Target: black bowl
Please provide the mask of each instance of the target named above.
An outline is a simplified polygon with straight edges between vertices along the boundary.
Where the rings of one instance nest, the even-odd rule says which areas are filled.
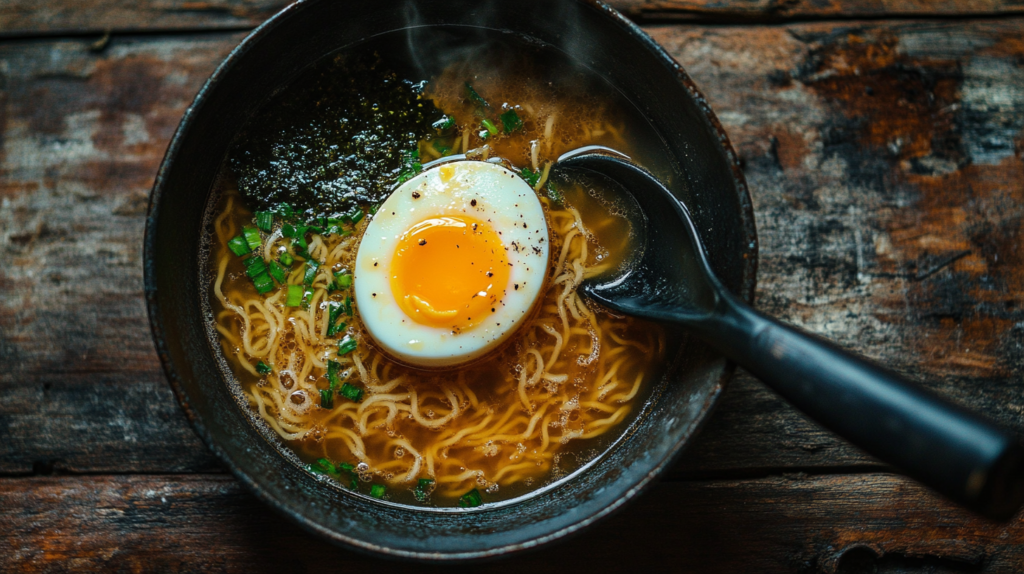
[[[628,431],[591,465],[550,487],[514,503],[470,510],[433,511],[410,509],[355,496],[307,473],[255,424],[253,413],[239,406],[237,387],[221,369],[220,352],[207,337],[210,319],[202,308],[207,281],[200,276],[200,245],[206,206],[232,139],[259,105],[309,64],[331,52],[386,32],[433,25],[514,34],[562,51],[603,78],[631,102],[656,131],[667,154],[680,201],[686,202],[701,233],[717,275],[729,289],[749,300],[753,295],[756,267],[756,239],[750,198],[734,152],[708,105],[684,71],[657,44],[621,15],[597,2],[574,0],[527,0],[516,2],[378,0],[354,3],[331,0],[307,0],[289,6],[246,38],[215,72],[186,113],[168,149],[152,193],[145,238],[145,291],[156,347],[176,395],[199,436],[257,496],[310,531],[343,545],[391,556],[438,561],[473,559],[506,554],[557,540],[611,513],[651,484],[693,438],[721,394],[733,367],[713,351],[685,338],[670,354],[673,364]]]

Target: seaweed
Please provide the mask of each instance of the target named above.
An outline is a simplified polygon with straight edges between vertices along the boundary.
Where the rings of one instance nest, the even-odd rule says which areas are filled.
[[[408,168],[408,156],[418,150],[419,141],[434,130],[433,124],[445,117],[429,99],[421,98],[425,83],[399,78],[375,53],[325,59],[313,65],[287,87],[262,105],[236,138],[228,157],[228,164],[249,207],[256,210],[272,210],[287,202],[306,220],[351,212],[358,205],[374,205],[384,200]]]

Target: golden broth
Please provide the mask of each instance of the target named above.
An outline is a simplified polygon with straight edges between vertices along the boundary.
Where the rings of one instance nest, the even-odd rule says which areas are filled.
[[[524,62],[498,68],[484,56],[452,65],[434,79],[423,95],[457,122],[457,129],[429,134],[418,144],[422,160],[464,152],[473,159],[498,158],[514,169],[530,168],[539,176],[536,183],[550,228],[551,262],[547,285],[533,317],[503,349],[472,365],[453,370],[421,371],[399,365],[373,347],[359,320],[358,300],[343,332],[328,337],[330,304],[344,305],[351,289],[330,290],[335,272],[351,269],[367,219],[351,226],[352,235],[311,233],[308,254],[320,263],[309,284],[308,306],[287,306],[285,286],[260,295],[227,243],[256,220],[233,185],[222,186],[212,228],[210,299],[220,343],[233,372],[260,418],[304,461],[315,467],[326,458],[329,468],[349,464],[354,469],[331,473],[343,486],[371,494],[402,503],[451,506],[476,488],[484,504],[522,495],[576,468],[617,435],[636,411],[663,357],[666,337],[658,326],[612,315],[583,300],[576,292],[581,280],[616,267],[630,254],[632,233],[626,220],[611,213],[597,191],[580,183],[548,182],[549,165],[564,151],[599,143],[629,151],[624,123],[606,102],[585,92],[547,86]],[[254,256],[269,264],[285,253],[294,258],[285,282],[300,285],[307,279],[302,255],[292,239],[282,237],[279,219],[270,233],[263,232]],[[509,134],[481,136],[479,104],[464,96],[466,80],[494,109],[484,114],[516,109],[523,126]],[[319,392],[329,388],[329,360],[336,363],[340,379],[363,395],[354,401],[338,393],[325,409]],[[350,352],[338,354],[338,344],[345,336],[359,344]],[[261,363],[271,368],[268,374],[256,370]]]

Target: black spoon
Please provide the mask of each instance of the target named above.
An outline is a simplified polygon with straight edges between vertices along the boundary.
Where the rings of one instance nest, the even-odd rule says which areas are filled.
[[[598,175],[620,186],[639,206],[633,228],[644,229],[640,260],[621,276],[592,278],[582,283],[583,292],[600,304],[620,313],[683,326],[763,381],[810,417],[886,463],[985,516],[1008,519],[1024,501],[1024,451],[1018,438],[985,419],[931,393],[887,369],[849,353],[824,340],[760,314],[724,288],[712,272],[688,210],[651,173],[626,160],[596,153],[586,153],[561,159],[555,166],[560,172],[575,171]]]

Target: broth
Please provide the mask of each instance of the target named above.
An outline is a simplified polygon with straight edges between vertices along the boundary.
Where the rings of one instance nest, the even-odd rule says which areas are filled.
[[[452,60],[423,65],[423,58],[398,57],[389,38],[382,37],[313,65],[260,111],[256,121],[273,127],[271,137],[258,126],[242,134],[212,207],[209,299],[221,349],[256,414],[315,472],[329,475],[346,488],[410,505],[473,506],[522,496],[575,470],[600,453],[630,424],[659,375],[668,335],[655,325],[613,315],[584,301],[576,292],[581,279],[628,265],[635,237],[620,209],[594,181],[550,181],[550,165],[561,153],[587,145],[606,145],[643,159],[655,137],[607,87],[553,51],[506,37]],[[359,321],[358,300],[349,312],[350,291],[340,285],[354,259],[367,219],[349,216],[383,201],[395,184],[424,162],[461,152],[472,159],[497,161],[521,174],[540,194],[550,232],[551,264],[546,287],[530,321],[501,349],[466,367],[428,372],[400,365],[376,348]],[[305,135],[304,146],[321,146],[335,163],[315,182],[295,171],[266,182],[276,151],[298,148],[273,145],[273,133],[288,139],[289,124],[268,110],[293,110],[340,92],[330,84],[350,68],[384,76],[394,110],[379,104],[371,94],[350,94],[369,115],[355,131],[366,136],[377,120],[380,132],[364,158],[354,146],[334,156],[330,149],[342,137],[321,126]],[[245,228],[261,222],[249,206],[276,212],[248,259],[236,255],[230,242]],[[272,267],[286,258],[293,262],[267,293],[259,294],[246,270],[255,258]],[[310,220],[321,225],[300,240],[285,225]],[[288,306],[286,284],[302,287],[302,303]],[[344,331],[329,336],[336,310],[343,315]],[[339,174],[345,169],[357,169],[367,185]],[[291,200],[294,217],[282,216],[281,198]],[[405,130],[391,138],[385,133],[389,125]],[[330,114],[314,120],[329,127]],[[347,339],[355,346],[342,354]],[[259,165],[260,152],[271,158]]]

